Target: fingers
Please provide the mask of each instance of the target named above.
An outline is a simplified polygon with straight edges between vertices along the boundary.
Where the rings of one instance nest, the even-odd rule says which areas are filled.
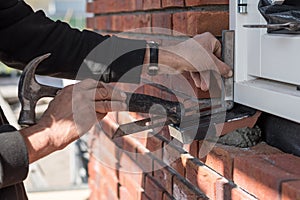
[[[210,71],[204,71],[200,73],[196,72],[191,72],[190,74],[197,88],[199,88],[203,91],[207,91],[209,89],[210,81]]]
[[[196,87],[199,88],[201,87],[201,78],[199,73],[197,72],[190,72],[191,78],[192,78],[194,82]]]
[[[210,83],[210,71],[205,71],[200,73],[201,78],[201,82],[200,86],[201,90],[206,91],[209,89]]]
[[[216,39],[212,42],[213,44],[212,51],[213,49],[213,54],[220,59],[221,58],[222,50],[220,41],[215,38]]]
[[[127,109],[127,104],[124,103],[119,101],[96,101],[95,104],[95,109],[97,113],[102,113],[102,114],[114,111],[126,111]]]
[[[216,66],[218,71],[217,72],[224,77],[227,78],[231,77],[233,74],[233,72],[230,66],[229,66],[225,63],[218,59],[216,56],[212,55],[212,58]]]
[[[109,86],[101,86],[103,87],[99,87],[94,90],[90,91],[95,94],[95,100],[112,100],[125,101],[127,97],[125,93],[119,90]]]

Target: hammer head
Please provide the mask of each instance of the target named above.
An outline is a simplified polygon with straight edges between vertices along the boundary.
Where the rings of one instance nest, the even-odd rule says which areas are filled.
[[[40,84],[36,81],[35,74],[36,69],[41,62],[50,56],[50,53],[43,55],[36,58],[27,64],[22,73],[19,82],[18,95],[21,105],[21,110],[18,122],[21,125],[32,125],[36,123],[35,114],[35,110],[36,104],[40,98],[45,97],[54,97],[60,88],[57,88]]]

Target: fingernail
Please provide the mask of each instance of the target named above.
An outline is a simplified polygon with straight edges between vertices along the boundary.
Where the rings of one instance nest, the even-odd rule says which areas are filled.
[[[227,75],[229,77],[231,77],[233,75],[233,71],[231,70],[230,70]]]

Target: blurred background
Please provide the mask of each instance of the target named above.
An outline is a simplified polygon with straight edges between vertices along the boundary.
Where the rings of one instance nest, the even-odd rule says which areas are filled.
[[[40,160],[35,163],[30,165],[30,171],[28,177],[25,182],[25,186],[30,200],[66,200],[64,199],[81,200],[88,199],[89,193],[87,183],[88,177],[87,168],[88,156],[86,142],[86,138],[82,138],[68,146],[66,149],[54,153],[47,157]],[[43,10],[50,19],[65,21],[75,28],[81,29],[85,29],[85,20],[87,16],[85,10],[86,0],[24,0],[27,4],[31,5],[34,10]],[[18,129],[20,128],[17,123],[20,107],[19,101],[17,97],[17,90],[20,71],[9,68],[0,62],[0,103],[10,123]],[[37,76],[39,82],[62,87],[74,81],[51,78],[49,77]],[[38,104],[36,111],[38,117],[42,114],[47,107],[52,98],[43,98]]]

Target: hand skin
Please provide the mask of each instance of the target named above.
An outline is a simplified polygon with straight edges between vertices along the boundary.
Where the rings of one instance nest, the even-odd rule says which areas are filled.
[[[115,90],[109,85],[102,84],[94,80],[88,79],[79,83],[63,88],[50,103],[48,108],[43,115],[37,124],[27,128],[20,130],[28,149],[29,163],[31,163],[57,150],[61,150],[70,143],[89,131],[98,121],[105,117],[106,114],[111,111],[123,111],[127,109],[127,105],[125,104],[126,94],[119,91]]]
[[[192,38],[173,46],[160,47],[159,52],[159,74],[175,74],[181,73],[184,71],[189,71],[191,76],[195,83],[196,87],[201,88],[201,90],[206,91],[209,89],[210,81],[210,75],[212,72],[218,82],[220,87],[221,81],[221,76],[226,78],[231,77],[233,73],[230,67],[226,64],[220,60],[221,56],[221,45],[219,41],[210,33],[207,32],[202,34],[197,35]],[[147,47],[144,65],[149,62],[149,51]]]

